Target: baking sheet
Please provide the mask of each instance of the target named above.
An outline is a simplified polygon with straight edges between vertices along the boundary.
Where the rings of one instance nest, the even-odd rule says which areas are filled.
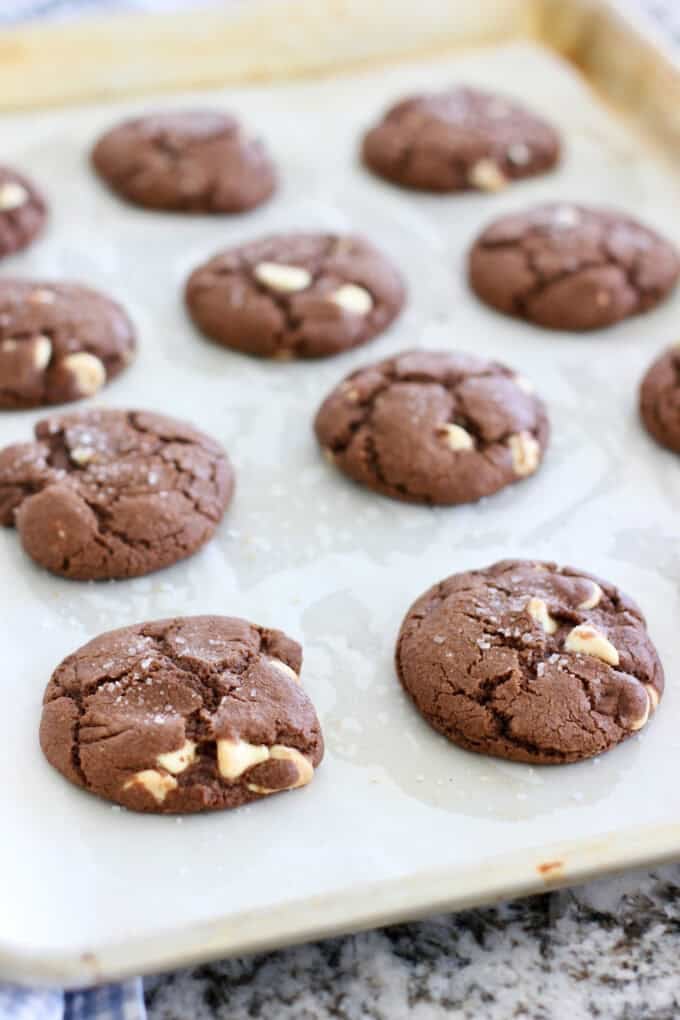
[[[637,422],[636,383],[659,348],[676,339],[680,294],[649,315],[602,333],[577,337],[541,331],[494,315],[468,294],[463,272],[465,250],[482,223],[501,213],[554,197],[626,207],[680,242],[680,194],[671,169],[596,101],[572,70],[533,44],[515,45],[337,80],[223,91],[162,100],[160,106],[222,102],[263,133],[281,167],[282,187],[274,202],[245,217],[208,218],[151,214],[119,204],[90,174],[85,154],[97,133],[119,117],[146,107],[138,102],[3,118],[3,159],[29,169],[53,202],[49,232],[33,250],[2,263],[3,273],[81,279],[123,300],[140,330],[140,357],[97,403],[156,409],[191,420],[224,442],[238,470],[237,497],[215,541],[188,562],[144,579],[104,584],[69,583],[32,568],[12,530],[1,533],[3,649],[1,730],[0,975],[18,980],[83,980],[141,971],[491,898],[680,852],[676,763],[680,747],[680,699],[676,686],[680,481],[676,457],[655,447]],[[71,787],[43,761],[36,744],[40,699],[51,670],[66,654],[100,631],[168,614],[229,613],[283,628],[304,643],[303,681],[318,709],[327,741],[327,756],[310,788],[228,813],[182,819],[145,817],[122,811]],[[668,690],[653,723],[609,756],[553,770],[493,761],[458,750],[428,728],[401,693],[391,667],[394,641],[404,611],[421,591],[442,576],[509,556],[553,558],[608,577],[640,601],[668,672]],[[312,437],[311,419],[325,392],[354,367],[409,347],[459,347],[504,360],[535,382],[550,410],[554,434],[548,457],[537,476],[475,506],[439,509],[402,505],[355,487],[325,463]],[[346,356],[305,364],[262,363],[218,348],[199,338],[181,308],[181,285],[191,268],[218,249],[273,230],[302,229],[360,230],[390,253],[407,277],[411,298],[404,314],[384,337]],[[567,154],[560,170],[494,196],[435,197],[398,191],[363,172],[354,159],[359,133],[395,95],[458,81],[490,86],[515,94],[561,124]],[[27,438],[39,412],[0,415],[0,444]]]

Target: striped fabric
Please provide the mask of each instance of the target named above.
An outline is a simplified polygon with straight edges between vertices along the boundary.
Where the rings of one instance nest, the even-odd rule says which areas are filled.
[[[141,978],[126,983],[107,985],[96,988],[73,992],[64,992],[59,989],[28,989],[13,985],[0,985],[0,1020],[145,1020],[146,1015]]]

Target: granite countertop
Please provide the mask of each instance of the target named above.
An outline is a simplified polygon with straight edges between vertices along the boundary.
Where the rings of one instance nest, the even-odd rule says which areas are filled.
[[[145,980],[149,1020],[400,1020],[434,1020],[445,1015],[456,1020],[591,1020],[678,1020],[680,1011],[680,864],[599,881],[572,890],[553,892],[492,907],[470,910],[270,953],[209,964]],[[0,5],[0,25],[38,16],[70,16],[106,6],[132,9],[180,6],[183,0],[8,0]],[[680,11],[676,0],[629,0],[631,6],[644,7],[680,39]]]
[[[276,952],[210,964],[146,980],[148,1020],[428,1020],[445,1016],[461,1020],[678,1020],[680,1011],[680,865],[672,865],[486,908],[477,909]]]

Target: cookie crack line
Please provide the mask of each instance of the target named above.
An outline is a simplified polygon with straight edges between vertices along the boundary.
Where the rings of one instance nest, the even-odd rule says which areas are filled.
[[[326,457],[354,481],[388,497],[431,506],[458,505],[479,500],[532,475],[540,468],[549,439],[550,427],[545,407],[528,382],[502,363],[489,362],[464,352],[410,350],[352,373],[326,396],[315,416],[314,431]]]
[[[107,673],[90,682],[85,689],[69,688],[56,685],[52,695],[45,703],[66,697],[78,707],[80,721],[86,710],[86,703],[99,692],[113,686],[124,696],[135,691],[144,691],[149,681],[169,667],[175,672],[184,676],[189,687],[201,700],[201,705],[184,717],[185,727],[192,718],[197,722],[206,710],[212,713],[217,711],[225,697],[235,696],[230,679],[225,679],[225,673],[245,681],[252,666],[263,653],[262,634],[258,628],[254,628],[259,638],[259,646],[255,650],[241,644],[242,662],[238,663],[230,662],[226,670],[217,664],[203,662],[197,663],[191,654],[179,652],[170,645],[168,639],[177,630],[172,628],[160,635],[146,633],[145,628],[139,629],[139,636],[152,643],[152,648],[146,647],[126,659],[124,667],[114,673]],[[199,733],[193,726],[192,738],[200,742],[214,742],[214,735]],[[239,642],[232,642],[232,646],[237,646]],[[177,677],[168,678],[174,681]]]
[[[581,332],[613,325],[623,319],[643,313],[664,299],[674,287],[680,274],[680,255],[666,239],[647,226],[615,211],[572,204],[554,204],[540,206],[497,219],[481,233],[471,247],[468,258],[468,276],[470,284],[481,300],[503,313],[526,319],[546,328]]]
[[[183,559],[198,550],[215,533],[235,489],[229,457],[218,444],[189,425],[149,412],[95,410],[45,419],[36,425],[34,442],[7,447],[2,453],[2,484],[0,488],[4,524],[16,526],[25,550],[38,564],[55,573],[82,581],[140,576]]]
[[[454,576],[436,585],[413,604],[402,623],[395,652],[396,669],[400,682],[426,720],[462,747],[526,762],[547,763],[573,762],[600,754],[638,732],[653,714],[663,692],[663,671],[639,609],[617,589],[585,572],[534,561],[503,561],[488,568]]]
[[[250,355],[286,360],[330,357],[363,344],[388,328],[403,307],[406,289],[400,273],[387,256],[359,235],[300,232],[275,234],[220,252],[193,269],[183,291],[189,316],[203,335],[223,346]]]
[[[39,741],[48,760],[73,783],[133,810],[180,813],[236,807],[255,799],[307,785],[323,756],[323,740],[317,716],[299,681],[301,648],[282,633],[235,618],[203,616],[171,619],[140,624],[101,635],[66,658],[53,674],[45,694]]]
[[[515,669],[511,667],[504,668],[500,673],[481,681],[478,695],[460,686],[455,685],[442,664],[436,664],[443,682],[451,692],[487,709],[491,713],[498,725],[498,732],[512,744],[535,753],[545,753],[559,756],[559,750],[550,744],[529,741],[512,732],[511,726],[515,717],[510,705],[505,711],[495,703],[501,687],[515,679],[519,679],[521,686],[514,700],[534,694],[529,686],[531,681],[538,678],[535,670],[538,665],[547,661],[546,656],[534,658],[534,650],[522,643],[521,636],[494,633],[489,621],[483,620],[485,636],[497,636],[501,638],[500,644],[490,646],[516,651],[520,657],[516,665],[520,676],[515,678]],[[484,663],[484,653],[478,644],[477,659],[464,668],[470,680],[478,680],[472,675],[474,669]],[[590,703],[591,711],[595,711],[589,689],[588,681],[577,674],[565,669],[568,674],[581,683]],[[477,615],[461,613],[478,625],[481,621]],[[443,692],[436,692],[435,703],[441,698]],[[583,728],[583,723],[575,717],[574,723]],[[602,732],[597,719],[593,718],[594,722]],[[533,661],[526,662],[522,656]]]
[[[288,354],[298,356],[306,339],[303,335],[298,335],[304,324],[304,318],[293,311],[292,302],[294,295],[269,286],[257,278],[256,271],[258,263],[253,264],[251,260],[242,256],[239,265],[230,271],[230,275],[246,274],[249,284],[259,296],[266,299],[279,310],[283,318],[283,324],[275,335],[276,354]],[[295,268],[303,269],[310,275],[310,281],[304,292],[311,292],[326,270],[326,262],[334,252],[338,239],[335,235],[324,235],[321,239],[324,245],[323,251],[306,255],[302,265],[295,264]],[[274,263],[284,265],[283,261]]]
[[[2,311],[0,330],[0,357],[5,385],[0,392],[0,405],[9,408],[28,408],[75,402],[95,394],[122,372],[134,355],[136,344],[135,329],[121,306],[106,295],[79,284],[61,281],[45,281],[7,278],[0,282],[0,307]]]
[[[351,435],[347,442],[343,443],[339,440],[332,442],[330,447],[334,453],[344,453],[351,443],[352,436],[365,425],[372,414],[378,399],[393,386],[402,383],[421,383],[425,385],[439,386],[455,397],[457,388],[465,382],[468,376],[461,372],[459,378],[452,380],[440,379],[424,371],[410,371],[399,375],[394,365],[384,362],[374,367],[385,376],[384,382],[375,387],[367,397],[357,399],[352,405],[366,412],[363,418],[347,425]],[[476,425],[470,421],[466,415],[456,411],[453,416],[466,422],[465,427],[474,434],[479,443],[491,446],[508,438],[511,433],[504,434],[501,439],[487,442],[482,438]],[[492,366],[470,374],[470,378],[493,378],[499,374],[504,378],[513,379],[512,373],[499,373]],[[367,369],[359,369],[348,376],[341,385],[350,389],[353,384]],[[418,353],[414,350],[403,354]]]
[[[91,161],[100,178],[122,198],[144,208],[176,212],[221,213],[237,213],[255,207],[270,197],[276,185],[276,170],[259,139],[247,137],[237,120],[221,110],[157,111],[121,122],[108,130],[98,139],[90,154]]]
[[[362,160],[372,172],[403,187],[440,193],[473,190],[496,192],[515,179],[547,172],[559,161],[560,140],[549,123],[507,96],[465,87],[442,92],[420,94],[404,98],[384,112],[381,118],[363,135]]]

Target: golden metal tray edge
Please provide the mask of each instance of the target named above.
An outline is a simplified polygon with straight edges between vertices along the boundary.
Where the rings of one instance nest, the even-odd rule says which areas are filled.
[[[231,11],[197,10],[171,15],[122,15],[54,25],[25,25],[0,32],[0,109],[5,111],[118,98],[135,94],[348,72],[365,67],[437,55],[453,48],[470,47],[528,38],[547,46],[574,64],[606,99],[631,115],[674,149],[680,140],[680,61],[661,35],[642,19],[631,17],[619,0],[478,0],[474,5],[448,0],[421,0],[415,21],[410,0],[384,0],[370,4],[356,0],[261,0],[253,5],[240,3]]]

